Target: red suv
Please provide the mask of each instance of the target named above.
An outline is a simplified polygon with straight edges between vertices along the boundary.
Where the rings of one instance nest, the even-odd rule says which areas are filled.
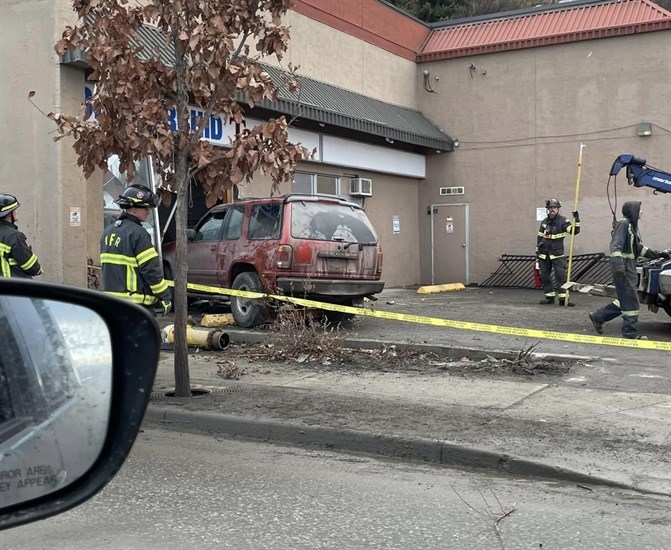
[[[248,199],[213,207],[199,222],[194,229],[188,229],[188,282],[216,287],[255,291],[267,291],[344,305],[361,306],[364,298],[383,291],[384,282],[380,281],[382,265],[382,254],[377,235],[361,206],[335,196],[292,194],[273,198]],[[231,310],[238,326],[253,327],[264,323],[266,312],[261,301],[231,296]],[[163,246],[165,278],[172,278],[175,255],[175,242]]]

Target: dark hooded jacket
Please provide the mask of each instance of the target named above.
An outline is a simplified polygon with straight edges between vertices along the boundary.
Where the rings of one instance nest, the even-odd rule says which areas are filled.
[[[618,221],[613,231],[610,246],[610,265],[613,273],[624,270],[628,279],[635,287],[639,281],[636,269],[637,260],[639,257],[656,258],[661,254],[643,245],[638,230],[638,224],[641,205],[640,201],[631,201],[624,203],[622,208],[623,218]]]

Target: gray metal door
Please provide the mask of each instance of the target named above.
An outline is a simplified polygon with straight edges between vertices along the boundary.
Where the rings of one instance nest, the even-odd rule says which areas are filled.
[[[460,283],[469,284],[469,246],[468,235],[469,211],[467,203],[458,203],[456,204],[435,204],[430,207],[431,218],[432,284]]]

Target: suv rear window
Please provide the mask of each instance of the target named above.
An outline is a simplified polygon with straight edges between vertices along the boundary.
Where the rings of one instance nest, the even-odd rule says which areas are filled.
[[[295,202],[291,204],[292,214],[291,234],[295,238],[330,241],[339,241],[369,244],[378,242],[377,236],[363,210],[349,206],[333,203]]]
[[[249,224],[249,239],[274,239],[279,238],[281,225],[280,222],[281,203],[257,204],[252,209]]]

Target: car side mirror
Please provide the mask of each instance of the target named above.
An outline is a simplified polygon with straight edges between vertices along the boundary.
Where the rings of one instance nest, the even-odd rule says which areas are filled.
[[[187,229],[186,235],[189,242],[197,241],[202,239],[202,234],[194,229]]]
[[[153,317],[143,308],[100,292],[16,279],[0,278],[0,530],[55,515],[80,504],[98,492],[119,470],[130,450],[140,427],[152,388],[160,350],[159,329]]]

